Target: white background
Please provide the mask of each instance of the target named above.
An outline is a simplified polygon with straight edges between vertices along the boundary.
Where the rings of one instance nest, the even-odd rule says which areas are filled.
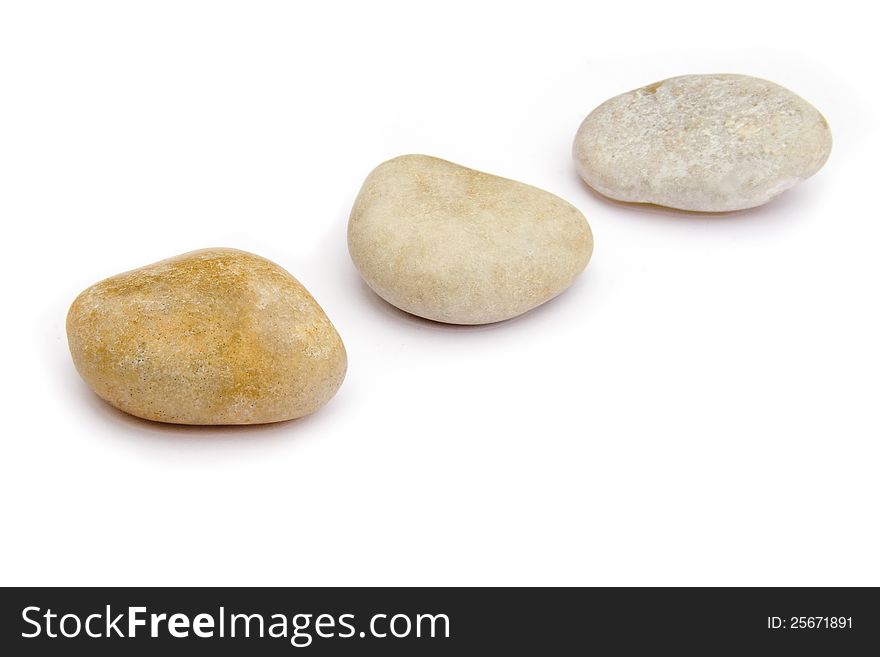
[[[878,374],[878,106],[876,21],[863,13],[870,3],[739,2],[723,11],[706,2],[152,2],[4,2],[0,7],[0,218],[3,224],[2,523],[2,584],[249,585],[576,585],[880,585]],[[347,379],[331,404],[307,419],[275,426],[231,429],[168,427],[128,417],[96,399],[71,366],[64,330],[66,308],[81,290],[105,276],[209,245],[238,247],[268,257],[294,273],[318,299],[342,335],[351,360]],[[407,316],[379,300],[362,283],[347,255],[345,228],[351,203],[368,171],[391,156],[423,152],[548,189],[580,207],[596,234],[595,256],[581,279],[561,297],[517,320],[480,328],[449,327]],[[608,97],[666,77],[695,72],[739,72],[771,79],[801,94],[827,116],[835,136],[833,155],[821,173],[766,207],[739,214],[709,217],[612,204],[591,193],[574,174],[569,145],[583,116]]]

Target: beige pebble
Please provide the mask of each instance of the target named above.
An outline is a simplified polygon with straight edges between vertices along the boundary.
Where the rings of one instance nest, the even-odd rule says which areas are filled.
[[[594,245],[587,219],[573,206],[555,195],[534,187],[424,155],[405,155],[380,164],[365,180],[351,212],[347,239],[352,260],[368,285],[383,299],[409,313],[436,321],[457,324],[484,324],[513,318],[555,297],[572,284],[588,263]]]
[[[306,289],[284,269],[261,257],[233,249],[215,248],[191,252],[109,278],[83,291],[72,304],[66,321],[69,346],[77,371],[98,395],[117,408],[138,417],[170,423],[208,425],[271,423],[301,417],[318,409],[334,395],[344,378],[347,365],[346,351],[336,329]]]
[[[672,78],[614,97],[596,108],[583,122],[575,137],[573,153],[579,174],[592,187],[605,196],[621,201],[649,203],[685,210],[708,212],[734,211],[762,205],[818,171],[829,156],[832,140],[828,123],[814,107],[795,94],[773,82],[743,75],[690,75]]]

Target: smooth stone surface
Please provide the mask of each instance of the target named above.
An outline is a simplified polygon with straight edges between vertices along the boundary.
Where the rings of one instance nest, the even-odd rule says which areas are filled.
[[[382,298],[404,311],[432,320],[456,324],[484,324],[513,318],[551,299],[567,288],[588,264],[594,243],[587,220],[575,207],[556,196],[532,186],[488,174],[425,155],[405,155],[380,164],[366,179],[352,209],[348,229],[350,256],[367,284]]]
[[[689,75],[668,79],[612,98],[595,109],[583,122],[575,137],[573,154],[579,174],[590,186],[607,197],[622,201],[654,204],[685,210],[707,212],[737,211],[761,205],[817,172],[829,156],[832,140],[828,123],[814,107],[790,91],[774,83],[749,76],[720,74],[716,75]]]
[[[345,348],[333,325],[306,289],[281,267],[259,256],[233,249],[215,248],[188,253],[103,280],[80,294],[69,309],[66,334],[77,371],[98,395],[119,409],[142,418],[172,423],[208,425],[269,423],[301,417],[318,409],[334,395],[345,375],[347,364]]]

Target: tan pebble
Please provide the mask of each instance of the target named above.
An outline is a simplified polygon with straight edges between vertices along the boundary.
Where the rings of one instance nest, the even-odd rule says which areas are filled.
[[[351,211],[347,239],[352,260],[368,285],[381,297],[400,309],[421,317],[452,324],[484,324],[513,318],[555,297],[571,285],[588,263],[594,245],[587,219],[572,205],[547,191],[424,155],[405,155],[380,164],[366,179]]]
[[[119,409],[142,418],[170,423],[208,425],[269,423],[301,417],[318,409],[334,395],[344,378],[347,365],[346,351],[336,329],[306,289],[284,269],[261,257],[233,249],[215,248],[191,252],[109,278],[81,292],[70,308],[66,322],[70,350],[78,372],[100,397]]]

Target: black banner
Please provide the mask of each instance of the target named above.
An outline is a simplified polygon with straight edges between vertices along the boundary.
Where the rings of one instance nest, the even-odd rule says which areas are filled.
[[[5,655],[133,655],[147,654],[176,655],[443,655],[502,654],[566,655],[598,651],[602,654],[742,654],[852,655],[875,654],[880,650],[880,596],[877,589],[811,588],[671,588],[580,589],[516,588],[486,589],[366,588],[212,588],[190,589],[158,588],[15,588],[2,590],[0,651]]]

